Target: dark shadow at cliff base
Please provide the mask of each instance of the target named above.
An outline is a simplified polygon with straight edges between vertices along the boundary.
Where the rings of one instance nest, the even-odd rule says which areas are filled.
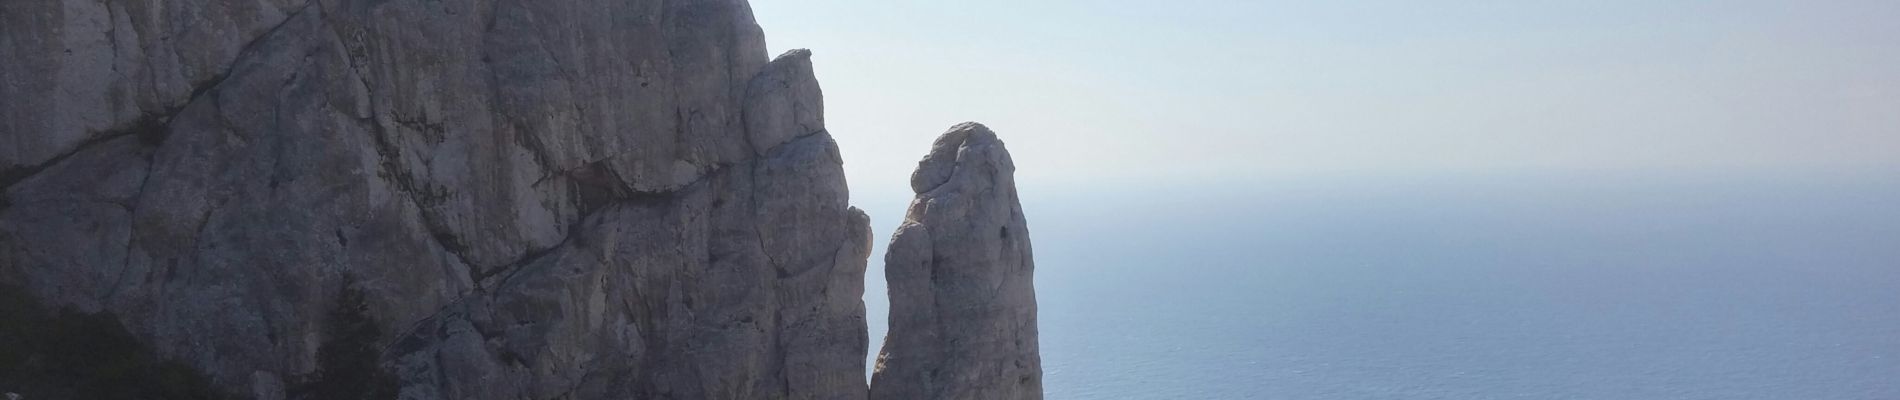
[[[81,313],[68,310],[51,310],[15,286],[0,286],[0,391],[18,393],[26,399],[148,399],[167,400],[232,398],[213,389],[208,379],[185,365],[157,357],[151,349],[138,341],[110,313]]]
[[[352,280],[345,283],[336,304],[326,317],[325,338],[317,353],[318,369],[290,389],[289,398],[309,400],[380,399],[395,399],[397,391],[396,380],[377,365],[381,354],[377,341],[382,335],[379,325],[368,314],[368,304],[363,292],[355,287]]]

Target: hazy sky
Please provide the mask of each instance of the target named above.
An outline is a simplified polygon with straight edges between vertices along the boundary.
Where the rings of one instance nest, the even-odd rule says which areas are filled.
[[[811,47],[826,96],[828,126],[842,145],[853,189],[859,192],[898,191],[931,139],[956,121],[981,120],[1002,134],[1017,158],[1020,180],[1048,185],[1120,185],[1148,180],[1219,180],[1248,176],[1579,170],[1862,171],[1900,167],[1900,1],[1383,1],[924,1],[758,0],[753,5],[773,51]]]
[[[1440,203],[1411,201],[1417,192],[1469,194],[1450,206],[1511,208],[1483,191],[1577,197],[1580,202],[1549,201],[1527,215],[1564,219],[1564,235],[1612,226],[1612,237],[1648,238],[1674,225],[1653,223],[1648,216],[1585,213],[1628,206],[1606,199],[1601,181],[1567,180],[1514,191],[1496,188],[1541,180],[1443,184],[1472,176],[1607,172],[1613,181],[1640,181],[1652,174],[1812,180],[1813,176],[1900,174],[1900,0],[1834,1],[1531,0],[1434,2],[1413,0],[1251,1],[753,0],[752,5],[773,52],[810,47],[826,99],[827,124],[843,149],[853,202],[869,211],[880,249],[910,196],[907,177],[936,135],[957,121],[980,120],[998,131],[1014,154],[1026,210],[1036,236],[1047,339],[1070,329],[1060,318],[1100,307],[1075,303],[1086,283],[1142,276],[1099,272],[1102,267],[1144,268],[1159,264],[1073,257],[1099,255],[1182,263],[1165,267],[1194,272],[1192,258],[1234,253],[1253,261],[1262,235],[1218,230],[1209,220],[1325,237],[1324,232],[1352,232],[1341,237],[1392,235],[1391,221],[1262,222],[1246,212],[1286,208],[1289,197],[1323,203],[1350,201],[1304,185],[1236,185],[1218,190],[1206,183],[1302,180],[1382,188],[1415,186],[1361,205],[1402,211],[1399,226],[1455,229],[1477,217],[1447,218]],[[1728,193],[1664,178],[1643,190],[1662,205],[1687,192],[1721,200],[1792,188],[1804,195],[1825,195],[1829,186],[1739,184],[1756,192]],[[874,350],[882,338],[885,303],[880,255],[874,254],[865,295]],[[1054,339],[1046,345],[1053,389],[1061,387],[1061,364],[1084,358]],[[1763,215],[1800,217],[1838,211],[1833,204],[1790,207]],[[1142,234],[1142,248],[1116,253],[1092,248],[1121,245],[1103,237]],[[1676,217],[1723,208],[1690,201],[1659,215]],[[1182,234],[1224,251],[1169,252],[1170,244],[1196,246]]]

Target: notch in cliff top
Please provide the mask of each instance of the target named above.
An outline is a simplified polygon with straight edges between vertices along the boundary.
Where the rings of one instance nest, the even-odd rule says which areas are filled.
[[[1034,267],[1028,231],[1013,180],[1014,165],[1002,141],[989,128],[977,123],[958,124],[938,138],[911,178],[916,195],[902,225],[896,230],[886,256],[886,277],[889,283],[890,327],[872,382],[871,399],[1041,399],[1042,387],[1033,278]]]

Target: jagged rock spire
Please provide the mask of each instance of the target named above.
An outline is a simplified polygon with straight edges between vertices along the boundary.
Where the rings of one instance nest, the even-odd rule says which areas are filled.
[[[1042,385],[1033,282],[1034,266],[1029,235],[1013,180],[1014,165],[1004,145],[989,128],[975,122],[956,125],[938,138],[911,178],[916,195],[901,226],[895,232],[885,260],[891,304],[890,331],[878,359],[871,390],[871,399],[1041,399]]]

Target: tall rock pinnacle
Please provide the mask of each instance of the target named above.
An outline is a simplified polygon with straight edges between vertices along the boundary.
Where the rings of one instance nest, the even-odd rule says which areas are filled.
[[[911,178],[916,195],[901,226],[895,232],[885,260],[891,307],[889,335],[879,356],[871,388],[871,399],[1041,399],[1042,387],[1030,240],[1013,180],[1014,165],[1003,143],[986,127],[975,122],[956,125],[938,138]]]

